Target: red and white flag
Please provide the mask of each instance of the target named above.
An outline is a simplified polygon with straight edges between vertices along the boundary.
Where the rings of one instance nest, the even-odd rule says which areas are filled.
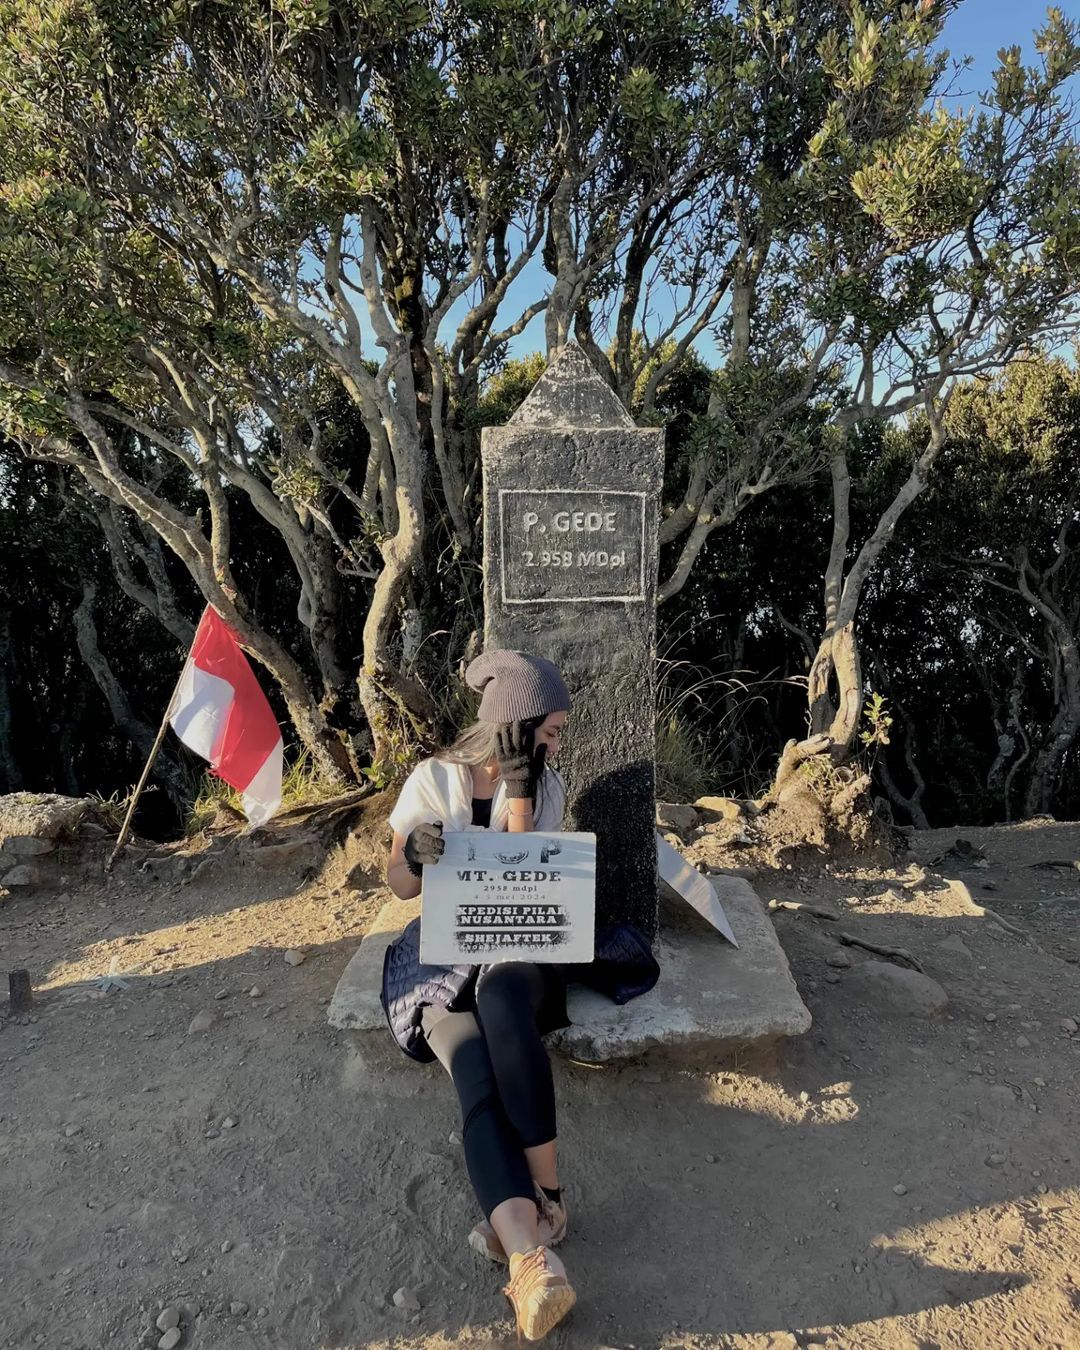
[[[277,720],[241,648],[234,631],[208,606],[199,624],[188,659],[169,708],[169,723],[183,744],[209,761],[214,772],[242,794],[243,808],[252,826],[261,825],[273,816],[281,802],[283,743]]]

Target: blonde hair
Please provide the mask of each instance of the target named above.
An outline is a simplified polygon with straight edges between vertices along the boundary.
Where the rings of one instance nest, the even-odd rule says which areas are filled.
[[[449,747],[436,753],[435,758],[444,762],[459,764],[471,767],[481,767],[489,764],[497,758],[499,723],[477,721],[461,732]],[[547,769],[538,782],[534,807],[534,819],[540,815],[544,796],[544,779]],[[546,715],[526,721],[522,725],[535,729],[547,719]]]

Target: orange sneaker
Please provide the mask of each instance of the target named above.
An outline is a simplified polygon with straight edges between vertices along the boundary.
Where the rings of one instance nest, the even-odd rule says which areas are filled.
[[[518,1332],[529,1341],[539,1341],[564,1319],[576,1303],[576,1294],[567,1279],[565,1269],[559,1258],[546,1247],[538,1246],[529,1252],[513,1254],[510,1258],[510,1283],[503,1289],[514,1310]]]
[[[536,1186],[536,1201],[538,1213],[538,1229],[539,1245],[553,1248],[565,1239],[568,1229],[568,1215],[564,1197],[557,1203],[547,1197],[540,1187]],[[469,1234],[468,1241],[470,1248],[490,1261],[502,1264],[507,1264],[507,1257],[501,1242],[491,1224],[485,1220],[477,1224]]]

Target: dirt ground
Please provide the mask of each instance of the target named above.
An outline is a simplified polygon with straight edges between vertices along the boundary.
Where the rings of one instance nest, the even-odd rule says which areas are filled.
[[[0,971],[29,967],[38,993],[33,1019],[0,1030],[0,1347],[157,1346],[159,1310],[180,1309],[181,1347],[338,1350],[501,1346],[514,1341],[499,1272],[471,1254],[464,1239],[476,1216],[462,1163],[452,1091],[438,1071],[407,1062],[385,1037],[334,1032],[325,1020],[332,989],[385,894],[357,867],[357,889],[288,844],[280,852],[193,868],[165,853],[124,863],[111,880],[100,874],[105,844],[57,857],[46,885],[0,905]],[[1080,825],[1044,823],[963,832],[987,853],[988,867],[922,869],[954,841],[952,832],[916,836],[910,865],[894,871],[764,872],[754,878],[761,897],[833,905],[851,935],[911,950],[950,996],[944,1016],[904,1018],[857,997],[827,921],[784,911],[774,921],[815,1024],[767,1075],[745,1066],[682,1073],[658,1063],[604,1070],[556,1063],[571,1234],[562,1252],[581,1301],[551,1346],[629,1350],[812,1347],[1080,1347],[1080,1034],[1080,870]],[[1031,941],[972,911],[941,877],[954,877]],[[106,992],[85,983],[112,967],[127,986]],[[414,1295],[420,1310],[393,1306],[399,1288]],[[213,1016],[207,1030],[190,1029],[200,1012]]]

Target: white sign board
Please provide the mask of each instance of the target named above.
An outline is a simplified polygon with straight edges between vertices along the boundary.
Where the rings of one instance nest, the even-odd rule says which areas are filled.
[[[516,833],[475,830],[444,834],[445,852],[438,864],[423,869],[421,933],[421,961],[436,965],[489,964],[513,961],[544,963],[590,963],[594,958],[596,837],[590,833]]]
[[[696,910],[735,947],[739,945],[712,883],[698,872],[684,857],[657,832],[658,870],[661,878]]]

